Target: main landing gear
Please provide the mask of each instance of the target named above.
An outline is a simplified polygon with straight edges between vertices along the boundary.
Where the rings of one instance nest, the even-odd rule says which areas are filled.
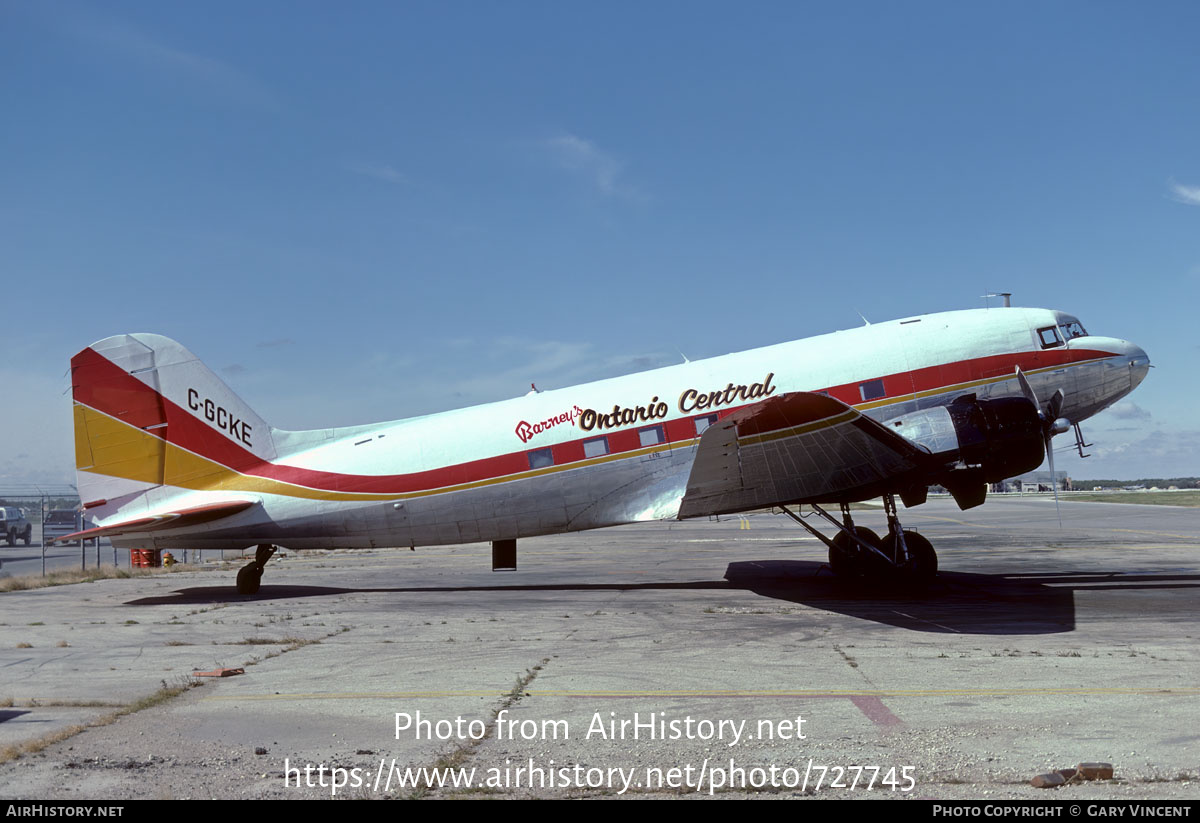
[[[786,507],[780,507],[786,514],[828,546],[830,567],[836,576],[843,579],[884,583],[895,583],[910,590],[921,591],[932,582],[937,572],[937,555],[929,541],[917,532],[903,529],[898,518],[894,495],[883,495],[884,506],[888,521],[888,533],[881,539],[874,531],[854,524],[847,504],[841,504],[841,522],[817,505],[807,504],[819,515],[839,529],[832,540]]]
[[[257,546],[255,560],[240,569],[237,575],[237,593],[245,595],[255,594],[259,591],[261,579],[265,565],[278,549],[270,544],[261,544]]]

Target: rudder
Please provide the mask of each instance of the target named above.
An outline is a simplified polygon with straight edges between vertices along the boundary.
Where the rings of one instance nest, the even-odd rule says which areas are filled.
[[[164,485],[197,488],[214,487],[228,469],[241,470],[276,457],[273,429],[188,350],[169,338],[152,334],[130,334],[106,338],[81,351],[71,360],[76,460],[79,489],[83,502],[113,499]]]

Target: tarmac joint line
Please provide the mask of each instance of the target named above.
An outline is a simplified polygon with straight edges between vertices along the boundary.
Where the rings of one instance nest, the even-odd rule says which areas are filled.
[[[492,718],[484,734],[477,738],[471,737],[453,750],[438,757],[431,766],[417,770],[423,777],[424,782],[413,789],[406,797],[410,799],[420,799],[429,796],[434,789],[427,781],[427,775],[461,767],[471,759],[478,747],[495,735],[499,716],[504,711],[511,708],[523,698],[530,695],[528,688],[551,658],[546,657],[517,678],[512,689],[503,697],[492,713]]]

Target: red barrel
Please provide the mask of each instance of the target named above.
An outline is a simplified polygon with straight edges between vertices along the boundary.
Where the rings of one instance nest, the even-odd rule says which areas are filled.
[[[161,550],[153,549],[130,549],[130,565],[134,568],[151,568],[161,566]]]

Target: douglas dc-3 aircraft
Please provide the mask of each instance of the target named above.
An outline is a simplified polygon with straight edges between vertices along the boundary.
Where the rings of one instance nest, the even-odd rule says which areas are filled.
[[[964,509],[983,503],[989,484],[1039,467],[1054,435],[1072,428],[1082,449],[1079,423],[1130,393],[1146,376],[1150,361],[1142,349],[1124,340],[1089,335],[1075,316],[1044,309],[994,308],[918,316],[468,408],[388,423],[305,431],[275,430],[185,348],[166,337],[146,333],[108,337],[79,352],[71,361],[78,488],[92,528],[61,539],[109,536],[117,547],[258,550],[236,578],[240,594],[257,592],[265,564],[279,546],[295,549],[434,545],[491,540],[494,568],[515,568],[516,539],[656,519],[691,518],[774,508],[786,513],[829,545],[830,568],[840,576],[903,586],[921,586],[936,574],[937,558],[927,539],[899,525],[895,496],[910,507],[924,502],[929,485],[942,485]],[[884,538],[853,524],[848,503],[882,496],[890,525]],[[837,529],[829,539],[788,508],[806,504]],[[840,520],[822,507],[840,505]]]

